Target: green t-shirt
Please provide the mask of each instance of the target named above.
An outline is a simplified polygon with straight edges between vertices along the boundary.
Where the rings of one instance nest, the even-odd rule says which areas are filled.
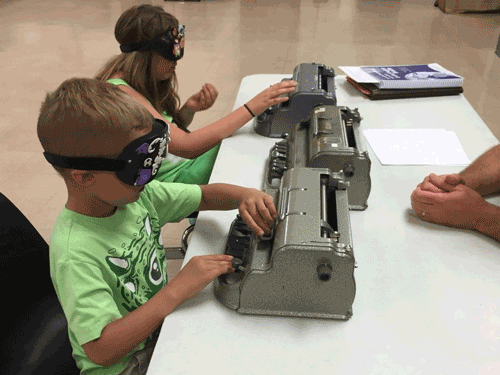
[[[190,184],[204,185],[208,183],[220,147],[220,143],[201,155],[193,159],[186,159],[169,153],[164,161],[163,161],[155,178],[156,180],[166,182],[178,182]],[[125,80],[117,78],[107,80],[107,82],[118,86],[123,85],[131,87]],[[164,111],[162,114],[166,121],[172,122],[172,117]]]
[[[50,243],[50,270],[55,289],[68,321],[68,329],[74,357],[83,374],[119,374],[127,366],[131,353],[110,367],[102,367],[91,362],[84,352],[82,345],[100,337],[102,331],[105,326],[132,311],[146,302],[167,283],[165,254],[161,234],[161,227],[167,223],[179,221],[197,209],[201,200],[201,191],[200,186],[152,181],[145,188],[137,201],[118,208],[112,216],[104,218],[96,218],[82,215],[64,208],[57,219]],[[142,350],[147,340],[135,349]]]

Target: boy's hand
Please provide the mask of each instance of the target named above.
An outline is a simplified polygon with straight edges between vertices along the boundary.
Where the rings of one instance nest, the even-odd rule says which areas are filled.
[[[247,224],[257,235],[261,236],[265,234],[269,234],[274,225],[274,221],[277,216],[277,212],[274,203],[273,198],[269,195],[256,189],[247,188],[245,192],[243,199],[240,204],[239,209],[240,214]]]
[[[275,84],[264,90],[249,101],[247,105],[255,116],[260,114],[273,105],[277,103],[287,101],[289,96],[281,96],[281,95],[294,91],[298,83],[290,79],[279,83]]]
[[[216,89],[212,84],[207,83],[203,85],[203,86],[199,92],[193,95],[186,101],[185,106],[195,112],[205,110],[211,107],[214,103],[218,95],[218,91]]]
[[[197,294],[216,277],[225,273],[229,273],[235,271],[232,267],[231,260],[233,256],[221,254],[218,255],[194,256],[185,266],[168,284],[176,297],[183,301],[192,297]]]

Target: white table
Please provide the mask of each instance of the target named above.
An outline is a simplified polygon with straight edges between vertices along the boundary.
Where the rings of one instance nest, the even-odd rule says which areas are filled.
[[[211,285],[166,318],[147,375],[164,374],[399,374],[500,374],[500,246],[498,242],[476,233],[425,223],[411,212],[410,193],[428,173],[457,173],[461,167],[413,166],[382,166],[370,147],[372,188],[366,211],[351,211],[351,218],[354,252],[358,267],[355,272],[357,290],[353,308],[353,317],[347,321],[241,315],[223,306],[214,299]],[[338,104],[360,109],[362,129],[377,128],[442,128],[456,132],[471,161],[498,142],[464,96],[374,101],[366,99],[346,82],[344,77],[336,77]],[[277,140],[263,137],[254,133],[252,123],[248,123],[237,134],[223,142],[211,179],[215,182],[235,183],[261,189],[269,149]],[[237,212],[200,212],[184,263],[195,255],[223,253],[229,227]],[[261,90],[289,75],[254,75],[243,78],[234,108],[242,105]]]

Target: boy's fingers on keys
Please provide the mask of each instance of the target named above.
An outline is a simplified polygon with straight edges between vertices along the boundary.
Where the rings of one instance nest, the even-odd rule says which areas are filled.
[[[252,217],[248,211],[244,210],[239,213],[249,227],[258,235],[261,236],[265,233],[264,232]]]
[[[271,217],[266,205],[261,201],[257,201],[255,204],[248,208],[248,211],[254,221],[258,227],[266,233],[270,233],[270,226],[272,225],[273,221],[272,217]]]
[[[263,201],[257,203],[257,207],[259,215],[261,216],[264,221],[265,222],[269,225],[271,225],[272,224],[274,220],[271,213],[265,203]]]
[[[222,274],[226,273],[233,272],[232,265],[231,261],[225,261],[227,260],[221,261],[222,260],[217,261],[211,260],[213,261],[208,262],[209,265],[206,271],[210,278],[216,277]]]
[[[277,211],[275,206],[273,197],[268,194],[266,194],[263,199],[264,203],[266,206],[270,214],[273,219],[277,217]]]
[[[216,269],[217,275],[218,275],[226,273],[234,272],[233,265],[231,261],[229,260],[218,260],[220,261],[214,262],[214,266]]]
[[[270,233],[272,224],[274,222],[269,222],[263,218],[260,214],[261,213],[257,213],[256,215],[252,217],[254,221],[261,231],[265,232],[263,234],[256,233],[260,236],[262,236]]]

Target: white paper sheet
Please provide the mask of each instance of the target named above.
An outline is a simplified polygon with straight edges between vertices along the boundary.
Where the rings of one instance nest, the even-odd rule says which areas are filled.
[[[442,129],[368,129],[364,131],[364,135],[382,165],[453,165],[464,166],[471,163],[465,152],[455,132]]]

